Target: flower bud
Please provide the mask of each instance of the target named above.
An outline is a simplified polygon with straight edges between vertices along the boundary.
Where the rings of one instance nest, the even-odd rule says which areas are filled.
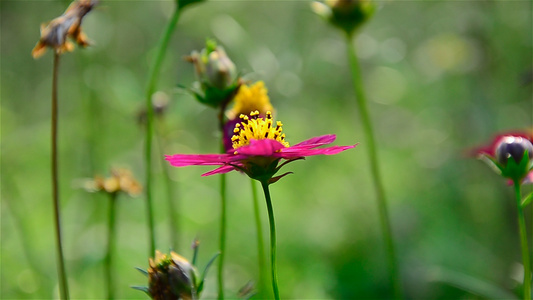
[[[359,27],[370,18],[374,12],[375,8],[374,4],[369,0],[326,0],[325,3],[319,2],[313,2],[312,7],[313,11],[325,19],[333,25],[341,29],[350,35]]]
[[[222,90],[230,86],[234,83],[237,76],[236,68],[234,64],[227,56],[225,52],[222,47],[217,47],[217,49],[208,54],[208,61],[206,65],[206,73],[207,81],[214,87]]]
[[[503,138],[499,144],[496,149],[496,158],[499,163],[506,166],[509,158],[513,158],[518,165],[523,158],[526,150],[528,153],[528,159],[532,160],[533,156],[533,146],[530,141],[526,139],[521,137],[508,136]]]
[[[498,145],[496,146],[495,155],[496,162],[500,165],[502,176],[512,179],[514,181],[520,181],[526,177],[531,170],[531,164],[533,157],[533,144],[527,139],[522,137],[512,136],[505,136],[500,141]]]
[[[149,258],[149,263],[150,267],[148,268],[149,284],[148,291],[152,299],[160,300],[196,299],[196,269],[186,259],[174,252],[171,252],[170,257],[156,250],[155,260]]]
[[[193,51],[190,56],[186,56],[186,60],[193,63],[198,80],[200,84],[201,91],[192,91],[199,101],[213,107],[218,107],[227,104],[236,92],[240,84],[235,65],[229,58],[222,47],[217,45],[214,41],[208,40],[205,47],[201,52]]]

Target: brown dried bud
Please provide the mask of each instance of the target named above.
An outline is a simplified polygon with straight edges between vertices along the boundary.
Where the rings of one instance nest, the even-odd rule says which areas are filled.
[[[67,9],[63,15],[54,19],[46,25],[45,24],[41,25],[41,38],[35,47],[32,51],[32,55],[34,58],[38,58],[44,54],[46,50],[46,47],[50,47],[59,54],[73,51],[74,47],[72,43],[67,40],[67,37],[72,38],[79,46],[84,47],[88,46],[90,43],[86,35],[82,32],[81,28],[82,18],[99,2],[96,0],[80,0],[72,3]]]

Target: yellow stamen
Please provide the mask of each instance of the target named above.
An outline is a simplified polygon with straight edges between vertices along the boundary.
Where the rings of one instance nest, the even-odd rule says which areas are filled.
[[[235,149],[249,144],[251,139],[257,140],[268,139],[272,139],[278,141],[286,147],[289,147],[289,143],[285,141],[285,134],[282,133],[282,124],[279,120],[276,124],[276,128],[272,126],[273,122],[271,112],[267,110],[265,119],[258,117],[259,111],[256,110],[251,112],[249,117],[243,114],[240,115],[242,122],[235,125],[234,134],[231,139],[233,143],[233,148]]]

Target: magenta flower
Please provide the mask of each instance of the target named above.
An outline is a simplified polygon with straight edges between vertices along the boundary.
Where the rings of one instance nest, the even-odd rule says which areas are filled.
[[[312,138],[292,146],[285,141],[285,134],[281,134],[282,124],[278,120],[276,128],[272,126],[273,122],[271,113],[267,112],[265,119],[258,117],[258,112],[251,112],[250,117],[242,115],[242,122],[237,124],[234,130],[235,134],[232,138],[233,148],[225,154],[186,154],[166,155],[166,159],[173,166],[180,167],[194,165],[219,165],[220,167],[201,175],[206,176],[225,173],[235,170],[242,171],[252,178],[264,182],[273,183],[291,172],[279,176],[273,177],[283,166],[290,162],[314,155],[330,155],[337,154],[345,150],[353,148],[357,145],[343,146],[335,146],[323,148],[318,147],[330,144],[336,139],[336,135],[325,135]],[[284,159],[283,163],[279,164]]]

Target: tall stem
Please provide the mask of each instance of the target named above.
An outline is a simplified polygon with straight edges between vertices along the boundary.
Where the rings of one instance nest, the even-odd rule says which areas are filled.
[[[224,299],[224,277],[223,273],[224,267],[225,249],[226,241],[226,221],[227,217],[226,206],[227,206],[226,199],[226,174],[221,174],[220,187],[221,208],[220,225],[220,246],[219,244],[220,251],[218,271],[218,299]]]
[[[54,53],[52,87],[51,122],[51,159],[53,200],[56,238],[56,244],[58,264],[58,272],[60,291],[62,299],[69,299],[69,293],[62,246],[62,240],[60,218],[60,204],[59,193],[58,170],[57,136],[58,128],[58,101],[57,92],[58,80],[59,54],[54,51]]]
[[[107,253],[105,259],[106,276],[107,286],[107,299],[114,299],[114,282],[112,274],[112,254],[115,247],[116,233],[116,224],[115,220],[116,210],[117,202],[116,204],[117,193],[115,192],[109,195],[109,205],[108,226],[108,230]]]
[[[352,42],[351,35],[347,35],[346,40],[351,72],[352,73],[354,89],[359,110],[361,120],[366,139],[366,147],[368,150],[369,159],[375,192],[376,192],[382,233],[386,246],[387,257],[391,278],[391,284],[393,288],[395,299],[401,299],[402,296],[395,251],[391,230],[385,194],[379,168],[377,154],[375,139],[365,96],[364,91],[361,73],[356,54],[355,48]]]
[[[523,210],[521,203],[521,195],[520,184],[519,180],[514,182],[514,187],[516,198],[518,213],[518,221],[520,236],[522,256],[522,260],[524,269],[524,278],[523,282],[524,294],[524,300],[531,300],[531,287],[532,283],[531,272],[530,257],[529,255],[527,235],[525,220]]]
[[[271,198],[268,185],[269,185],[267,181],[261,181],[262,186],[264,193],[266,201],[268,214],[269,218],[270,231],[271,251],[271,267],[272,285],[275,299],[278,300],[280,299],[277,280],[276,254],[276,235],[275,222]]]
[[[179,227],[177,215],[176,217],[177,210],[176,206],[174,202],[175,200],[174,185],[170,177],[169,166],[162,160],[160,160],[162,164],[161,167],[163,169],[163,173],[165,181],[168,205],[169,221],[169,230],[171,245],[173,249],[177,249],[178,243],[178,235],[177,233]],[[164,120],[160,119],[159,128],[156,128],[156,139],[158,143],[159,157],[164,157],[165,145],[163,134]]]
[[[261,221],[259,209],[259,200],[257,194],[257,190],[254,179],[250,179],[252,192],[254,210],[254,214],[256,225],[257,247],[258,262],[259,272],[259,277],[258,290],[260,294],[264,294],[263,292],[264,285],[266,281],[265,270],[266,270],[265,263],[264,241]],[[263,295],[264,298],[267,295]]]
[[[146,193],[148,225],[150,244],[150,256],[155,253],[155,238],[153,210],[153,206],[151,194],[152,192],[152,145],[153,125],[154,113],[151,99],[156,87],[162,63],[173,31],[179,19],[179,7],[177,1],[176,2],[175,10],[161,39],[158,47],[158,51],[151,69],[150,72],[146,93],[146,110],[147,114],[146,119],[145,159],[145,189]]]

